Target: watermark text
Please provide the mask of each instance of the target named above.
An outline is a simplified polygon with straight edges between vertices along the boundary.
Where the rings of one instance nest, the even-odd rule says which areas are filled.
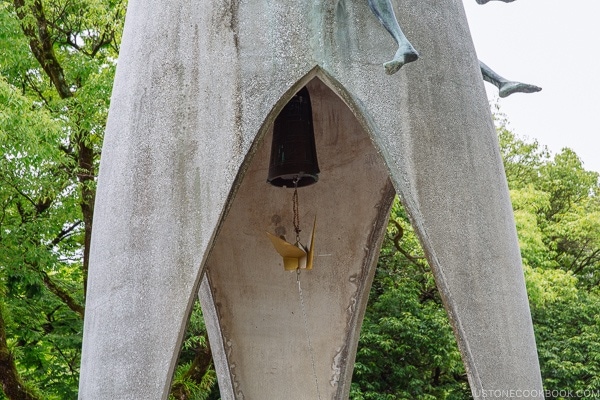
[[[587,389],[571,390],[567,389],[561,390],[553,390],[547,389],[543,390],[539,389],[530,390],[524,389],[483,389],[479,390],[475,390],[473,394],[475,398],[510,398],[566,398],[578,398],[583,399],[600,398],[600,389]]]

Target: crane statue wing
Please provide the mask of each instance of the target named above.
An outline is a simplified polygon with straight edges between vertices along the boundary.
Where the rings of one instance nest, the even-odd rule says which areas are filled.
[[[278,253],[282,256],[284,264],[284,269],[287,271],[293,271],[299,269],[305,269],[309,270],[313,268],[314,252],[314,242],[316,223],[316,216],[308,245],[305,246],[298,242],[299,243],[292,244],[281,238],[268,232],[267,235]]]

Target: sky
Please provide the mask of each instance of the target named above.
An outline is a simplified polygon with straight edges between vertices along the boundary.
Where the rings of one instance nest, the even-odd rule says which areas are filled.
[[[555,154],[565,147],[571,148],[582,159],[585,169],[600,172],[600,0],[516,0],[510,3],[491,1],[484,5],[477,4],[475,0],[463,0],[476,50],[479,58],[502,76],[510,79],[534,84],[543,88],[541,92],[530,94],[517,93],[500,100],[496,88],[490,84],[485,84],[489,100],[499,103],[501,113],[505,114],[509,122],[509,129],[521,137],[535,139]]]

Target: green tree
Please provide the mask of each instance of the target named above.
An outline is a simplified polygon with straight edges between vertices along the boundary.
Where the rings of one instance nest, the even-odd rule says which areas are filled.
[[[498,128],[499,140],[512,200],[545,389],[587,390],[600,387],[600,294],[598,289],[600,260],[600,208],[598,194],[598,174],[584,169],[580,160],[572,150],[566,149],[553,156],[536,142],[518,138],[500,121]],[[471,397],[457,347],[435,286],[431,272],[404,212],[396,201],[381,253],[362,329],[353,380],[351,399],[465,399]]]
[[[17,0],[0,2],[0,138],[0,369],[0,382],[5,395],[11,399],[76,399],[89,246],[91,236],[96,175],[118,48],[124,4],[118,1]]]
[[[470,397],[467,379],[455,339],[436,287],[432,273],[423,255],[423,251],[402,207],[396,198],[382,248],[361,332],[351,391],[351,399],[379,400],[406,399],[433,400],[438,399],[466,399]]]
[[[600,359],[598,355],[600,339],[600,294],[599,290],[600,246],[600,214],[598,173],[585,170],[581,161],[571,149],[564,149],[553,157],[549,156],[547,151],[534,142],[526,143],[502,126],[498,129],[503,153],[520,154],[517,158],[505,158],[506,170],[514,208],[529,297],[545,388],[549,390],[558,389],[583,390],[600,388]]]
[[[217,384],[217,379],[207,335],[206,328],[198,300],[197,300],[194,309],[192,312],[176,370],[173,379],[170,396],[170,400],[215,400],[220,398]]]
[[[97,170],[126,4],[121,0],[1,0],[0,5],[0,193],[0,369],[1,399],[69,399],[77,396],[82,327]],[[544,381],[547,389],[592,389],[600,387],[600,291],[600,201],[598,197],[598,173],[586,171],[576,154],[567,148],[554,156],[536,142],[516,138],[500,120],[498,130],[514,210]],[[381,254],[363,325],[351,393],[352,399],[464,399],[470,397],[467,381],[454,338],[430,271],[403,209],[396,201]],[[172,387],[172,399],[218,399],[213,364],[199,307],[193,312]]]
[[[95,182],[117,57],[126,3],[120,0],[15,0],[0,2],[0,157],[0,384],[5,396],[11,399],[68,399],[77,397],[82,327],[95,193]],[[173,386],[173,397],[177,399],[205,399],[214,391],[216,379],[201,313],[197,306],[190,323]]]

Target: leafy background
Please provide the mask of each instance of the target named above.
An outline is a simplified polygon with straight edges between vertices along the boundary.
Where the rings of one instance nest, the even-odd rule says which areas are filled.
[[[95,182],[126,5],[122,0],[1,0],[0,7],[0,379],[0,399],[75,399],[77,395],[89,243],[92,230]],[[495,109],[496,123],[514,210],[545,389],[600,390],[600,272],[600,210],[597,172],[586,171],[577,155],[567,148],[552,156],[540,143],[514,136],[507,127],[506,118]],[[471,395],[460,355],[429,266],[403,209],[397,200],[393,207],[361,333],[350,398],[355,399],[470,399]],[[219,393],[201,310],[197,305],[193,311],[170,392],[173,399],[219,399]]]

